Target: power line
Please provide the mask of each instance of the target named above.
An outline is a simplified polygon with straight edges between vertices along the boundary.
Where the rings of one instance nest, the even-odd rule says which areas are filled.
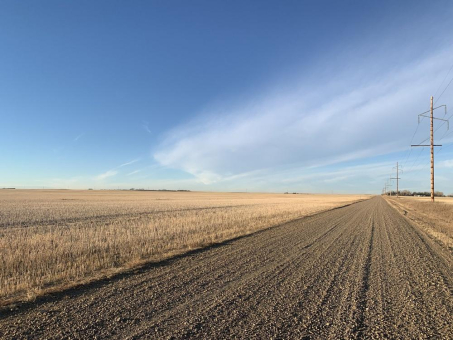
[[[451,119],[453,116],[453,114],[451,115],[446,119],[442,119],[434,118],[440,120],[444,121],[433,131],[436,132],[446,123],[448,123],[449,119]],[[426,138],[418,144],[421,144],[429,140],[431,138],[429,137]],[[447,131],[449,131],[448,128]],[[443,138],[442,136],[441,140]]]
[[[395,167],[392,169],[396,169],[396,176],[395,178],[391,177],[390,179],[396,179],[397,183],[397,189],[396,191],[397,195],[397,199],[399,196],[399,179],[400,179],[399,175],[399,171],[403,172],[402,171],[404,170],[401,169],[401,165],[398,165],[398,162],[397,162]]]
[[[420,151],[417,155],[414,162],[413,161],[412,165],[408,171],[408,172],[412,171],[413,168],[418,166],[419,165],[423,163],[423,161],[417,163],[418,159],[419,159],[421,154],[422,154],[424,149],[420,149]],[[419,143],[417,144],[422,144],[430,139],[430,137],[429,137],[427,138],[426,138]],[[437,132],[437,130],[439,130],[445,122],[441,122],[443,123],[433,132]],[[453,114],[448,118],[446,119],[450,119],[453,115]],[[422,120],[423,122],[423,117]],[[412,147],[411,150],[412,152]],[[412,144],[412,141],[411,142]]]
[[[451,147],[453,147],[453,143],[451,143],[447,146],[444,146],[443,149],[447,149]]]
[[[421,122],[423,122],[424,118],[428,118],[428,117],[423,115],[426,113],[431,111],[429,110],[428,110],[419,115],[418,124],[416,129],[411,139],[410,145],[411,144],[412,145],[413,140],[417,132]],[[453,113],[447,120],[441,119],[439,120],[444,120],[442,123],[434,132],[437,132],[453,115]],[[442,107],[445,107],[444,118],[447,113],[447,109],[446,105],[441,105],[432,109],[435,110]],[[409,158],[412,152],[412,147],[408,155],[403,163],[403,166],[405,166],[407,161]],[[419,143],[417,144],[422,144],[430,139],[430,136]]]
[[[449,74],[453,68],[453,63],[452,65],[445,76],[435,93],[434,96],[435,98],[437,94],[437,93],[443,84],[444,82],[447,78]],[[437,101],[439,99],[436,99],[436,103]],[[448,88],[448,85],[447,86]]]
[[[443,134],[445,135],[441,138],[447,137],[453,134],[453,131],[451,131],[447,134]]]
[[[411,139],[410,143],[411,145],[413,141],[418,130],[420,126],[420,122],[423,122],[424,118],[427,118],[423,116],[422,117],[421,121],[419,121],[414,133]],[[407,156],[404,161],[402,165],[404,167],[409,159],[412,153],[412,147],[409,152],[408,151]],[[421,144],[420,142],[419,144]]]
[[[426,146],[422,144],[429,139],[431,140],[431,197],[432,201],[434,201],[434,137],[434,133],[437,132],[446,122],[449,126],[449,119],[453,117],[453,114],[446,119],[441,119],[433,117],[433,112],[434,110],[443,106],[445,107],[444,118],[446,117],[447,113],[447,109],[446,105],[442,105],[438,107],[434,108],[433,97],[431,97],[431,101],[430,110],[418,115],[418,124],[412,136],[411,140],[411,146]],[[420,124],[420,116],[422,122],[425,117],[428,117],[423,114],[430,112],[430,137],[425,139],[417,145],[412,145],[412,143],[418,131]],[[449,69],[447,73],[437,89],[434,96],[435,97],[448,77],[453,68],[453,64]],[[450,85],[453,81],[453,76],[444,89],[441,93],[436,99],[435,104],[439,100],[446,91]],[[424,161],[417,164],[418,159],[423,152],[423,147],[418,154],[409,170],[409,172],[413,169],[416,164],[418,165]],[[433,123],[434,119],[440,120],[444,121],[437,128],[435,131],[433,131]],[[403,163],[403,167],[408,161],[412,153],[412,147],[406,157]],[[447,129],[440,139],[441,141],[445,136],[450,136],[453,132],[448,133],[449,127]],[[436,154],[437,156],[443,149],[440,144],[441,148]],[[398,178],[398,162],[397,165],[397,174],[396,178]],[[453,143],[447,147],[447,148],[453,146]],[[420,169],[414,173],[416,173],[422,169],[421,167]],[[384,191],[386,191],[387,186],[385,186]],[[397,186],[397,193],[398,191],[398,184]]]
[[[449,132],[449,129],[447,129],[444,134],[440,139],[441,140],[445,137],[453,133],[453,132]],[[453,114],[451,115],[446,119],[448,120],[452,118],[453,116]],[[445,122],[444,122],[437,128],[439,129]]]
[[[412,165],[408,171],[409,172],[411,172],[419,158],[422,153],[423,153],[424,149],[420,149],[420,151],[417,156],[415,160]],[[417,164],[418,165],[421,163]]]
[[[410,151],[404,161],[402,166],[404,166],[409,158],[412,152],[412,148],[411,147]]]
[[[447,130],[440,139],[441,140],[452,133],[448,133],[449,127],[449,119],[452,118],[453,114],[446,119],[441,119],[433,117],[433,111],[438,108],[443,106],[445,107],[444,118],[446,117],[447,113],[447,109],[446,105],[442,105],[438,107],[434,108],[433,97],[431,97],[430,111],[430,137],[425,139],[417,145],[410,145],[413,146],[429,146],[427,145],[423,145],[423,143],[430,139],[431,154],[431,199],[434,203],[434,148],[434,139],[434,132],[437,132],[446,122],[447,124]],[[445,76],[441,83],[437,89],[434,96],[435,97],[447,78],[453,68],[453,65],[452,65]],[[416,129],[413,135],[411,140],[411,144],[418,130],[420,123],[420,115],[424,120],[425,115],[428,111],[418,115],[418,124]],[[453,81],[453,78],[452,78],[441,93],[436,99],[436,103],[442,96],[446,91],[450,85]],[[435,119],[443,121],[441,125],[434,131],[433,124]],[[409,171],[410,172],[414,167],[423,150],[423,148],[418,154]],[[442,145],[437,145],[442,148],[435,154],[437,155],[443,150]],[[405,165],[411,154],[410,152],[404,163]],[[422,167],[416,171],[411,174],[414,174],[422,170]],[[397,165],[397,172],[398,170],[398,163]],[[398,172],[396,177],[398,179]]]
[[[412,176],[419,173],[423,170],[425,170],[425,165],[428,165],[430,163],[430,159],[426,160],[423,160],[418,163],[417,166],[422,165],[420,168],[413,170],[415,171],[411,173]],[[441,150],[445,149],[445,147],[443,146],[439,149],[434,151],[436,156],[441,152]]]
[[[438,99],[439,100],[441,96],[442,96],[449,86],[453,81],[453,78],[452,78],[449,83],[448,83],[446,87],[440,95],[436,100],[436,103]]]
[[[412,144],[414,138],[417,132],[420,125],[420,122],[419,122],[411,139],[410,144]],[[412,148],[411,148],[404,162],[403,161],[403,166],[405,165],[410,156],[412,152]]]
[[[411,172],[418,163],[417,162],[420,156],[423,152],[423,149],[421,149],[418,154],[411,166],[410,166],[409,170],[406,171]]]
[[[443,146],[441,145],[435,145],[434,142],[434,120],[441,120],[445,122],[447,122],[447,126],[449,126],[449,121],[447,120],[434,117],[434,110],[435,110],[433,102],[433,98],[431,95],[430,102],[430,145],[418,144],[420,145],[410,145],[412,146],[421,147],[430,146],[431,162],[431,201],[434,202],[435,198],[434,191],[435,193],[434,185],[435,181],[434,180],[434,147],[439,146]],[[425,112],[422,113],[417,116],[420,120],[420,116],[424,116]],[[445,112],[446,110],[446,105],[442,105],[438,107],[445,106]]]
[[[448,132],[452,133],[448,130],[445,131],[445,132],[439,140],[441,140],[448,134],[450,133]]]

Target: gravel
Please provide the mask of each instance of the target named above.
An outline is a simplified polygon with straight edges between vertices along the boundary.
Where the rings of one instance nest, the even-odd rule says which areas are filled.
[[[93,339],[111,338],[130,339],[240,338],[245,339],[349,339],[416,338],[453,339],[453,256],[449,251],[433,241],[416,226],[411,224],[379,196],[369,200],[295,221],[241,238],[182,256],[76,290],[71,290],[0,315],[0,338]]]

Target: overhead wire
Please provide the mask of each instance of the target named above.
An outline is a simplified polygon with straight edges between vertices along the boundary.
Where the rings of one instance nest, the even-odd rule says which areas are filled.
[[[404,166],[409,158],[412,152],[412,147],[411,147],[409,152],[407,153],[407,157],[406,157],[404,162],[403,162],[402,166]],[[417,132],[420,125],[420,123],[418,123],[414,133],[411,139],[410,145],[411,143],[412,145],[412,142]]]
[[[405,160],[402,164],[402,166],[403,168],[406,164],[412,153],[413,148],[411,147]],[[417,125],[417,126],[414,133],[413,134],[412,138],[411,139],[410,143],[411,145],[413,141],[420,125],[420,121]],[[423,120],[426,117],[422,117],[422,122]]]
[[[446,91],[450,85],[453,81],[453,76],[437,98],[437,94],[448,77],[453,68],[453,64],[449,69],[444,78],[437,89],[434,96],[436,98],[434,104],[439,100]],[[423,146],[420,151],[417,155],[409,170],[406,172],[411,172],[413,168],[419,165],[424,162],[422,161],[418,163],[417,162],[423,152]],[[412,154],[412,146],[411,149],[406,153],[407,155],[403,163],[402,164],[402,168],[406,165]],[[410,144],[412,145],[412,143],[417,133],[420,126],[420,122],[419,122],[412,136]],[[449,133],[447,129],[439,140],[441,140],[445,137],[450,136],[453,132],[453,131]],[[453,146],[453,143],[447,147],[443,148],[442,147],[438,150],[435,150],[435,154],[437,155],[444,149]],[[434,132],[436,132],[447,122],[443,121],[435,130]],[[418,144],[422,144],[430,139],[430,137],[428,137]],[[412,173],[417,173],[423,169],[422,167]],[[448,120],[453,117],[452,113],[446,120]],[[445,111],[443,119],[447,115],[446,111]],[[422,121],[426,117],[422,116]]]
[[[444,78],[437,89],[434,95],[434,98],[436,98],[437,93],[447,78],[449,74],[453,68],[453,63],[452,65],[448,71]]]
[[[436,132],[447,122],[444,121],[433,131]],[[418,143],[421,144],[429,140],[431,138],[429,137],[425,138],[422,142]],[[453,114],[449,116],[446,120],[448,120],[452,118],[453,116]],[[444,137],[442,137],[438,140],[440,140]],[[448,133],[448,130],[447,131]]]
[[[409,172],[414,168],[415,164],[419,158],[422,152],[423,152],[423,148],[421,148],[420,151],[417,156],[415,160],[412,164],[412,165],[409,170],[406,171]]]
[[[439,149],[435,149],[434,151],[436,159],[442,151],[452,146],[453,146],[453,144],[450,145],[444,148],[444,146]],[[418,169],[417,169],[411,174],[413,175],[418,173],[423,170],[426,170],[426,168],[427,167],[423,166]],[[429,164],[431,160],[430,159],[423,161],[423,165],[427,165]],[[419,164],[421,164],[420,162]]]
[[[435,102],[437,102],[445,92],[451,83],[453,82],[453,78],[452,78],[443,91],[437,98]]]
[[[444,78],[436,91],[434,96],[435,100],[435,104],[438,101],[445,92],[449,86],[452,82],[453,80],[453,76],[452,78],[448,84],[446,86],[442,92],[439,96],[440,97],[436,97],[437,93],[442,86],[453,68],[453,64],[452,64]]]

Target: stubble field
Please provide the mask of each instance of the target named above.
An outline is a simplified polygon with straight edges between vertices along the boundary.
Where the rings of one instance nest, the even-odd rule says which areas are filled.
[[[273,226],[321,211],[348,204],[369,197],[356,195],[303,195],[183,192],[90,191],[0,190],[0,306],[32,299],[47,292],[55,291],[111,275],[150,261],[158,261],[168,257]]]

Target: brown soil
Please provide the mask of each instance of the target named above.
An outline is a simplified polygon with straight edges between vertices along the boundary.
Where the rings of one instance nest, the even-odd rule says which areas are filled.
[[[206,249],[78,290],[73,290],[0,316],[0,339],[25,338],[119,338],[123,339],[190,338],[297,339],[420,338],[453,339],[453,326],[451,320],[453,313],[453,257],[450,252],[432,240],[420,229],[408,221],[380,197],[295,221]]]

